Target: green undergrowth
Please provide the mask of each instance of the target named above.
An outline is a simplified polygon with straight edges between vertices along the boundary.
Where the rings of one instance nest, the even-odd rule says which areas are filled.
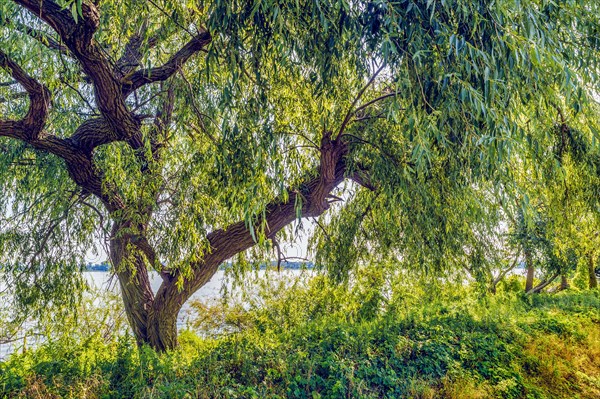
[[[15,354],[0,365],[0,398],[501,398],[600,398],[600,295],[598,291],[567,291],[552,295],[524,296],[504,290],[493,296],[483,295],[474,288],[436,284],[420,288],[399,284],[388,286],[379,275],[369,275],[351,288],[331,285],[326,278],[316,277],[307,284],[264,286],[250,298],[195,305],[197,315],[192,330],[180,333],[180,348],[170,353],[158,354],[148,348],[138,348],[129,335],[108,339],[99,334],[92,334],[85,339],[58,338],[26,353]]]

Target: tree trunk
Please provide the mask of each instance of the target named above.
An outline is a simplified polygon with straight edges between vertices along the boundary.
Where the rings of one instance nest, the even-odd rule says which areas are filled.
[[[529,292],[533,289],[534,273],[534,267],[533,262],[531,258],[531,254],[529,249],[526,248],[524,252],[526,265],[527,267],[527,274],[526,281],[525,292]]]
[[[594,263],[593,254],[590,253],[588,256],[588,268],[589,284],[589,288],[591,289],[596,288],[598,287],[598,283],[596,275],[595,276]]]
[[[175,348],[177,344],[177,316],[184,302],[176,289],[171,292],[171,297],[166,301],[162,296],[160,301],[156,299],[152,290],[145,258],[131,242],[131,237],[119,235],[119,230],[124,225],[114,224],[110,248],[110,259],[118,277],[126,315],[138,345],[147,344],[159,351],[163,351]],[[170,282],[173,286],[175,282]]]
[[[146,266],[142,257],[130,249],[111,256],[119,280],[125,311],[138,345],[146,344],[158,351],[165,351],[177,347],[177,318],[184,301],[183,295],[176,289],[174,281],[168,285],[173,287],[168,298],[164,296],[157,298],[152,291]],[[123,255],[133,258],[133,264],[128,264]],[[131,268],[136,268],[134,273]]]
[[[110,257],[112,265],[117,274],[124,305],[124,309],[133,332],[139,345],[147,341],[148,332],[147,329],[147,323],[149,310],[153,301],[153,295],[145,265],[141,256],[136,256],[128,240],[121,238],[116,238],[119,228],[116,224],[113,228],[113,236],[110,247]]]
[[[158,351],[164,351],[174,349],[177,345],[177,321],[179,312],[185,302],[199,288],[211,279],[219,268],[219,260],[211,261],[210,254],[202,265],[195,265],[203,272],[198,274],[194,287],[186,281],[181,291],[176,283],[177,279],[167,273],[161,273],[163,281],[155,296],[150,283],[146,258],[142,255],[140,250],[132,242],[132,237],[125,235],[119,235],[118,230],[123,228],[124,224],[114,224],[110,248],[110,258],[119,280],[125,311],[138,345],[146,344]]]
[[[161,351],[172,350],[178,345],[177,334],[177,320],[181,305],[177,308],[166,308],[158,306],[155,306],[156,310],[154,310],[150,313],[147,324],[148,337],[146,343],[156,350]]]
[[[570,288],[570,285],[566,276],[565,275],[561,275],[561,281],[560,285],[558,289],[560,291],[565,290]]]

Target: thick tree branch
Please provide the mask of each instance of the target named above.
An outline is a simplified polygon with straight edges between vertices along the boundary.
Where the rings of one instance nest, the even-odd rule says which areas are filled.
[[[546,287],[554,281],[554,280],[561,274],[557,272],[549,278],[548,279],[543,281],[535,287],[534,286],[531,290],[527,291],[527,294],[539,293],[540,292]]]
[[[123,79],[123,94],[127,96],[144,85],[152,83],[166,80],[178,71],[177,70],[192,56],[206,47],[212,40],[210,33],[206,31],[201,32],[187,43],[162,66],[154,68],[139,70],[135,72],[127,79]]]
[[[340,140],[331,140],[331,132],[325,132],[321,144],[320,166],[316,173],[298,188],[289,190],[289,197],[284,201],[276,201],[266,207],[264,219],[257,222],[255,226],[266,225],[266,234],[268,239],[272,239],[281,230],[299,217],[317,217],[324,213],[329,207],[328,198],[332,191],[345,180],[347,171],[346,163],[347,145]],[[221,263],[239,253],[248,249],[256,244],[255,238],[246,222],[241,221],[231,225],[224,229],[216,230],[206,236],[211,249],[205,253],[202,260],[193,264],[194,275],[190,280],[186,280],[181,291],[177,285],[178,276],[174,275],[172,279],[163,283],[156,294],[153,307],[162,311],[178,311],[183,303],[200,287],[206,283],[214,274]]]
[[[66,140],[87,154],[91,154],[96,147],[116,141],[119,139],[104,118],[93,118],[85,121],[78,127],[71,137]]]
[[[35,15],[53,28],[81,65],[83,70],[89,77],[93,84],[98,108],[105,119],[120,139],[127,140],[136,134],[140,127],[139,123],[128,110],[124,97],[121,93],[121,83],[116,77],[112,66],[109,60],[93,39],[94,35],[98,28],[100,19],[99,13],[95,5],[88,1],[82,1],[82,15],[76,22],[68,9],[64,9],[55,2],[50,0],[13,0],[17,3],[25,7]]]
[[[0,50],[0,66],[8,72],[14,79],[20,83],[29,94],[30,106],[26,116],[20,120],[0,120],[0,136],[8,137],[24,141],[36,149],[45,151],[58,156],[65,160],[68,171],[75,182],[81,187],[100,198],[110,210],[120,209],[123,205],[121,200],[115,195],[110,195],[103,189],[101,176],[94,165],[91,156],[91,151],[86,151],[87,145],[94,140],[89,139],[85,140],[81,132],[85,129],[91,137],[89,125],[99,124],[96,119],[82,125],[84,128],[77,131],[73,138],[66,140],[47,133],[43,131],[47,118],[50,102],[50,93],[46,87],[27,74],[23,69]],[[105,140],[105,134],[100,137]]]
[[[68,9],[62,7],[53,0],[14,0],[14,2],[26,8],[39,18],[44,21],[56,31],[70,49],[79,52],[83,50],[91,45],[93,36],[99,25],[99,16],[98,11],[95,5],[87,1],[82,1],[82,16],[76,23]]]
[[[50,93],[48,89],[28,74],[4,52],[0,49],[0,67],[8,72],[14,79],[20,83],[27,92],[30,100],[30,107],[25,117],[19,121],[0,120],[0,136],[6,136],[26,140],[32,140],[38,137],[46,122],[50,101]]]

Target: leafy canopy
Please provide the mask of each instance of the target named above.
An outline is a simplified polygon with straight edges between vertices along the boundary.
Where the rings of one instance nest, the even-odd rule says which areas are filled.
[[[541,143],[550,139],[557,106],[574,117],[589,111],[590,93],[597,81],[598,5],[593,1],[500,0],[491,2],[470,0],[326,1],[119,1],[96,1],[99,19],[93,41],[112,66],[126,95],[125,106],[140,125],[140,145],[113,139],[93,149],[92,159],[104,191],[123,202],[121,209],[111,209],[108,201],[75,183],[63,160],[30,143],[0,136],[0,261],[21,304],[72,297],[74,271],[90,252],[105,251],[112,224],[125,220],[133,222],[118,234],[144,234],[162,264],[179,273],[180,286],[212,249],[208,234],[242,220],[262,250],[270,249],[266,211],[273,202],[294,199],[297,217],[302,216],[303,187],[310,178],[319,177],[324,136],[342,140],[347,146],[343,175],[360,174],[364,187],[347,185],[346,202],[321,219],[326,231],[317,229],[318,260],[341,278],[366,256],[399,258],[413,264],[440,267],[465,261],[493,231],[499,215],[497,198],[515,193],[514,173],[543,165],[534,157]],[[0,40],[2,51],[53,93],[44,132],[68,141],[86,123],[110,116],[90,72],[57,33],[18,1],[0,1]],[[30,104],[20,85],[5,68],[0,74],[0,119],[22,119]],[[207,31],[211,42],[185,59],[162,81],[147,82],[134,72],[168,65],[192,40]],[[77,24],[89,20],[88,0],[58,1]],[[596,138],[595,121],[578,125],[582,138]],[[548,167],[557,174],[570,166],[559,162]]]

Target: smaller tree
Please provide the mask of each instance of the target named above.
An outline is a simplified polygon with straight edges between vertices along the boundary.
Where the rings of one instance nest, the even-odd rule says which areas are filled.
[[[560,251],[555,242],[556,238],[553,229],[553,222],[546,213],[536,212],[528,217],[523,210],[519,210],[515,225],[510,234],[512,245],[522,251],[527,271],[525,287],[525,293],[535,293],[540,292],[549,285],[558,277],[562,277],[561,288],[567,288],[566,276],[570,271],[574,270],[577,263],[577,256],[574,248],[568,247],[564,251]],[[536,270],[541,271],[543,276],[540,283],[534,286],[534,279]]]

